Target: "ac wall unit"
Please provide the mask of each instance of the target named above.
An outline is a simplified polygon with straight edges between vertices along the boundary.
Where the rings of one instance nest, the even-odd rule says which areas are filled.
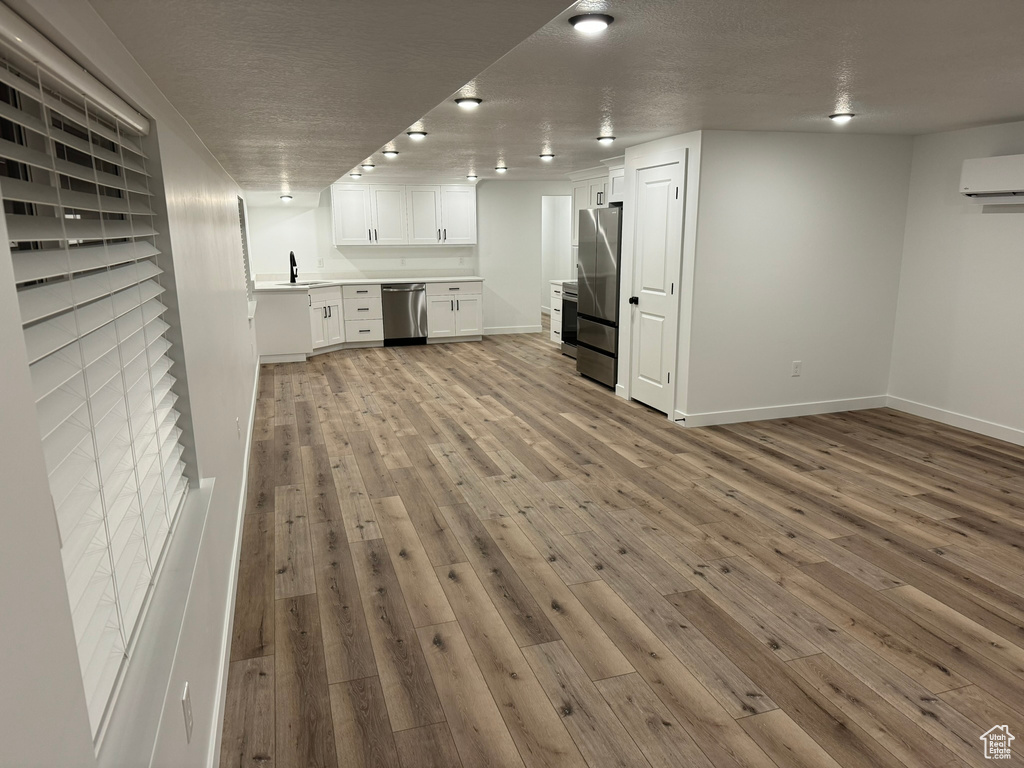
[[[988,158],[968,159],[963,162],[960,186],[961,193],[975,202],[985,204],[1024,204],[1024,155],[1009,155]]]

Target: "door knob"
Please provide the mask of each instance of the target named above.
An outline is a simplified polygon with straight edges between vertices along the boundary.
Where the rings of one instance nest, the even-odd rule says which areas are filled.
[[[632,305],[638,305],[639,301],[639,297],[635,296],[633,296],[629,298],[628,303]]]

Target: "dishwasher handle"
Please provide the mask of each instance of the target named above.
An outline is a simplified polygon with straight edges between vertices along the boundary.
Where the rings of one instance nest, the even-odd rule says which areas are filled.
[[[382,292],[410,292],[425,291],[425,284],[409,284],[411,285],[393,286],[382,286]]]

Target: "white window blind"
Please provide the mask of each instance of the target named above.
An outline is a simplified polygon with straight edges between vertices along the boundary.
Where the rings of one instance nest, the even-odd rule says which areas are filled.
[[[0,46],[0,186],[46,464],[61,537],[62,555],[90,718],[96,736],[126,662],[172,525],[187,491],[170,349],[163,272],[155,240],[153,196],[161,192],[151,179],[139,136],[96,104],[74,94],[48,73]]]

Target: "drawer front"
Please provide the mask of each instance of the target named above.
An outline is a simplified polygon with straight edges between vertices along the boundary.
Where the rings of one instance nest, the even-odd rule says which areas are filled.
[[[552,311],[561,311],[562,307],[562,297],[552,297],[550,307]]]
[[[347,320],[345,324],[345,337],[346,343],[353,343],[375,341],[383,341],[384,336],[383,327],[383,322],[380,318],[375,320]]]
[[[426,283],[426,292],[428,296],[438,296],[445,295],[456,296],[462,294],[474,294],[478,295],[482,293],[482,282],[448,282],[444,283]]]
[[[556,298],[560,299],[562,295],[562,288],[558,286],[552,286],[551,291],[551,295],[553,300]]]
[[[319,302],[330,301],[336,299],[340,299],[342,295],[341,286],[331,286],[320,288],[310,288],[309,295],[313,304]]]
[[[348,298],[346,297],[344,301],[344,319],[347,321],[353,321],[378,320],[382,318],[382,298]]]
[[[342,286],[343,295],[345,299],[381,298],[381,284],[373,284],[371,285],[348,285]]]
[[[552,342],[561,343],[561,334],[559,330],[552,328],[550,332],[550,339]]]

